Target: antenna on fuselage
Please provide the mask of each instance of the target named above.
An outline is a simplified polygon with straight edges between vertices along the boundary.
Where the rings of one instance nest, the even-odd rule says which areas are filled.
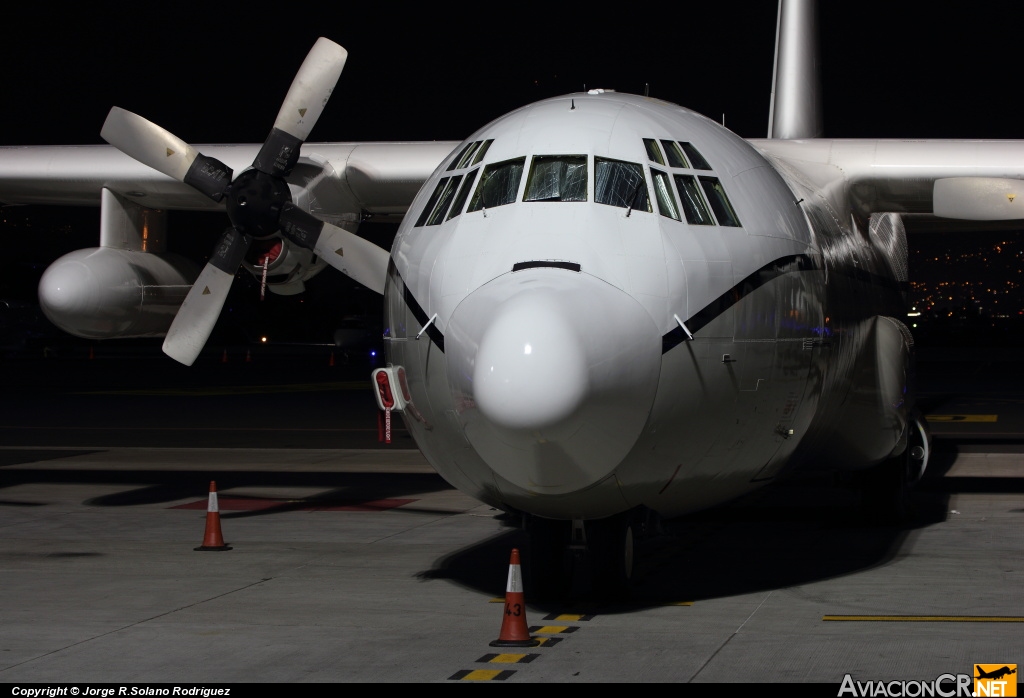
[[[649,97],[649,83],[645,83],[645,88],[644,95],[645,97]]]
[[[575,108],[574,99],[571,99],[571,105],[570,110],[575,110]]]

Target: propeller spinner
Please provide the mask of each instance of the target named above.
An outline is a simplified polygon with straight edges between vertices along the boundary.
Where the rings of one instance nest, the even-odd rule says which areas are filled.
[[[228,165],[204,155],[184,141],[142,117],[118,107],[112,108],[101,131],[101,137],[134,159],[196,189],[214,201],[223,204],[232,225],[220,238],[213,254],[186,297],[165,338],[162,351],[182,364],[192,365],[212,333],[235,276],[253,240],[284,236],[299,245],[313,250],[332,266],[373,290],[382,293],[389,252],[347,231],[322,221],[291,203],[291,195],[286,179],[299,159],[301,147],[319,118],[337,82],[347,58],[347,50],[325,38],[320,38],[309,52],[292,83],[272,129],[251,167],[235,177]]]

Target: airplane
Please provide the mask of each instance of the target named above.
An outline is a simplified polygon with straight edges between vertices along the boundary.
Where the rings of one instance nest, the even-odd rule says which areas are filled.
[[[905,323],[908,264],[904,215],[928,215],[937,227],[1023,219],[1024,141],[823,139],[817,5],[811,0],[780,0],[768,137],[744,140],[713,118],[656,98],[598,87],[531,103],[485,124],[462,141],[317,143],[307,141],[346,64],[346,49],[322,37],[302,64],[264,144],[194,146],[140,115],[114,106],[100,132],[109,145],[0,148],[0,202],[100,206],[100,245],[56,259],[40,280],[39,299],[49,319],[72,335],[93,338],[164,336],[164,352],[190,366],[202,351],[238,270],[250,272],[273,293],[300,294],[307,280],[330,266],[383,296],[385,364],[368,383],[383,410],[398,413],[427,461],[455,488],[521,519],[530,540],[525,570],[537,594],[559,593],[582,561],[601,593],[628,594],[636,538],[668,520],[730,502],[798,472],[823,468],[861,476],[867,509],[888,522],[907,516],[909,489],[925,474],[931,438],[914,400],[914,337]],[[204,268],[167,253],[167,210],[224,212],[229,224]],[[392,248],[388,251],[357,235],[366,216],[401,216]]]
[[[974,678],[985,679],[995,679],[997,680],[1009,675],[1016,673],[1016,669],[1010,669],[1007,665],[1000,668],[990,672],[986,672],[978,667],[978,675]]]

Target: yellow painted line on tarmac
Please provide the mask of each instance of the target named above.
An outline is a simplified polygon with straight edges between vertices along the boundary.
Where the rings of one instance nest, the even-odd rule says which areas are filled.
[[[589,621],[595,616],[591,614],[552,613],[544,617],[543,620],[548,621],[572,622]]]
[[[933,616],[923,615],[919,616],[907,615],[824,615],[822,621],[853,621],[876,622],[1024,622],[1024,616]]]
[[[483,681],[506,680],[516,673],[514,671],[504,670],[489,670],[480,669],[476,670],[464,670],[457,672],[448,679],[450,680],[473,681]]]
[[[555,634],[563,634],[572,633],[578,630],[580,628],[573,626],[552,626],[546,625],[544,626],[536,626],[528,628],[530,633]]]
[[[538,638],[533,638],[539,642],[538,647],[550,647],[555,645],[561,642],[563,638],[555,637],[536,637]]]
[[[944,423],[992,423],[997,422],[997,414],[936,414],[934,415],[928,415],[924,418],[929,422]]]
[[[484,663],[506,664],[523,663],[529,663],[541,656],[537,654],[525,654],[503,653],[501,654],[486,654],[477,660],[477,662]]]

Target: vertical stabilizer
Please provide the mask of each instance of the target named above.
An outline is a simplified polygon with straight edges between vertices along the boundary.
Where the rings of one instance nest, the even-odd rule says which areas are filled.
[[[818,13],[817,0],[780,0],[777,24],[775,61],[769,118],[768,138],[791,139],[820,137],[823,133],[819,55]]]

